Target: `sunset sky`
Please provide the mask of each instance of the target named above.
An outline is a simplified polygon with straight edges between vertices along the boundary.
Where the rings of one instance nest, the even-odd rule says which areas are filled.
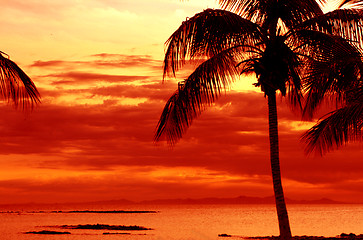
[[[182,140],[171,149],[165,142],[153,144],[153,137],[158,118],[167,99],[176,89],[178,80],[182,80],[188,72],[184,71],[175,79],[170,79],[162,84],[162,62],[164,51],[164,43],[185,19],[204,9],[219,7],[214,0],[192,0],[188,1],[170,0],[0,0],[0,50],[8,54],[33,80],[42,96],[42,103],[29,113],[22,112],[5,103],[1,103],[0,133],[0,204],[32,202],[71,202],[125,199],[136,201],[165,198],[235,197],[242,195],[264,197],[273,195],[270,172],[267,115],[267,102],[263,94],[252,86],[253,79],[241,78],[231,90],[197,119]],[[279,101],[280,154],[284,189],[286,197],[296,199],[319,199],[324,197],[347,202],[363,202],[363,144],[352,144],[323,156],[305,156],[303,152],[304,146],[298,138],[314,123],[300,121],[300,117],[289,110],[284,101]]]

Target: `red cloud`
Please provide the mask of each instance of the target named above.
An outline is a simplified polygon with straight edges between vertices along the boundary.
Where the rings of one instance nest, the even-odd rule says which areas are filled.
[[[180,143],[171,149],[162,144],[155,146],[152,142],[155,127],[162,108],[160,101],[140,104],[136,106],[102,105],[92,105],[67,107],[52,105],[39,106],[33,113],[23,118],[21,114],[8,107],[2,107],[3,117],[0,122],[3,127],[0,149],[2,154],[16,153],[21,154],[52,154],[64,157],[64,161],[53,166],[61,168],[109,169],[115,166],[187,166],[202,167],[218,171],[223,170],[234,174],[251,175],[269,175],[267,123],[265,106],[259,110],[256,106],[266,104],[263,97],[258,100],[261,94],[249,93],[235,93],[243,99],[240,104],[227,105],[222,109],[217,108],[228,102],[228,97],[217,104],[216,108],[209,109],[198,119],[194,123]],[[299,138],[302,132],[285,129],[280,135],[281,159],[284,177],[304,182],[324,182],[331,181],[332,177],[340,174],[342,166],[347,163],[341,162],[338,152],[332,154],[329,161],[305,158]],[[352,159],[345,171],[355,175],[363,172],[362,167],[358,159]],[[63,150],[70,148],[78,150],[71,154],[63,153]],[[332,170],[322,175],[321,168]],[[357,150],[353,149],[348,155],[354,154]],[[47,161],[46,165],[53,164]],[[236,97],[232,93],[231,98]]]
[[[162,61],[154,59],[149,55],[137,55],[115,54],[102,53],[100,54],[96,54],[89,56],[91,59],[87,61],[74,61],[54,60],[46,61],[38,60],[33,62],[29,67],[46,68],[58,68],[75,69],[80,67],[83,68],[131,68],[135,67],[142,68],[147,68],[155,70],[159,70],[161,73],[162,67]]]
[[[11,180],[2,182],[3,186],[11,185],[20,189],[28,189],[38,196],[46,196],[48,192],[58,188],[59,195],[76,192],[83,188],[90,188],[88,192],[79,192],[84,196],[97,196],[104,193],[105,200],[124,196],[114,194],[116,188],[131,192],[130,196],[135,199],[140,198],[153,188],[152,198],[171,196],[191,196],[200,197],[226,191],[232,196],[240,195],[242,190],[247,195],[270,195],[270,184],[267,180],[270,174],[267,109],[267,102],[262,93],[229,91],[204,112],[193,124],[180,142],[172,149],[164,143],[153,144],[154,131],[165,102],[176,89],[176,81],[167,81],[161,84],[161,76],[113,75],[87,72],[86,68],[96,64],[110,67],[117,63],[125,67],[139,66],[143,64],[149,68],[158,65],[157,61],[148,56],[98,54],[91,57],[97,61],[72,62],[54,61],[33,63],[33,67],[41,67],[43,71],[53,67],[63,67],[64,71],[44,75],[40,80],[50,80],[58,87],[54,90],[45,88],[39,89],[45,101],[30,114],[25,115],[7,106],[1,106],[0,111],[4,114],[0,120],[1,133],[0,140],[0,155],[17,154],[29,156],[29,162],[23,164],[37,168],[109,171],[111,175],[115,168],[136,168],[147,167],[152,169],[181,167],[205,169],[235,176],[253,176],[253,184],[261,183],[263,187],[258,189],[259,193],[246,185],[238,190],[237,186],[225,185],[219,188],[200,183],[194,184],[181,182],[177,185],[162,183],[157,178],[147,179],[124,179],[115,186],[112,181],[105,178],[98,181],[89,178],[88,183],[80,179],[57,180],[48,182],[33,182],[29,180],[30,185],[25,184],[26,180]],[[360,159],[361,149],[352,146],[329,154],[324,158],[308,158],[304,155],[300,137],[303,132],[292,127],[292,121],[300,121],[300,116],[293,114],[282,100],[278,105],[282,175],[285,179],[301,184],[314,184],[318,187],[323,186],[333,191],[352,188],[348,195],[358,191],[362,196],[361,184],[349,184],[360,179],[363,174],[363,166]],[[104,100],[103,104],[79,104],[75,102],[66,106],[54,104],[50,99],[69,95],[67,94],[98,97]],[[146,98],[145,102],[134,105],[117,105],[119,98]],[[83,89],[62,89],[60,84],[75,85],[82,83]],[[115,83],[111,86],[92,86],[97,82]],[[288,185],[291,192],[300,192]],[[35,156],[49,156],[49,160],[41,158]],[[92,190],[92,185],[103,190]],[[131,84],[138,79],[138,85]],[[67,192],[67,188],[74,189]]]
[[[119,75],[97,74],[97,73],[75,72],[68,72],[66,73],[54,74],[50,74],[43,77],[61,79],[63,80],[53,81],[54,86],[55,85],[62,84],[72,84],[87,83],[91,83],[96,81],[101,82],[101,81],[108,82],[130,82],[140,80],[145,80],[149,78],[146,76],[137,76]]]

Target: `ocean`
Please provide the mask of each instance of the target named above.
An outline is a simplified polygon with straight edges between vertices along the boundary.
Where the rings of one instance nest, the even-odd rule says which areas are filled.
[[[85,209],[22,209],[14,210],[0,209],[0,240],[84,240],[107,239],[140,240],[211,240],[224,239],[218,234],[227,234],[233,236],[227,239],[241,239],[241,237],[265,236],[278,235],[278,226],[276,213],[274,205],[161,205],[157,206],[147,205],[132,205],[120,207],[94,208],[90,207]],[[288,206],[289,217],[293,235],[297,236],[308,235],[333,237],[343,233],[354,233],[358,235],[363,233],[363,205],[346,205],[342,204],[336,205],[307,205],[297,204]],[[103,224],[109,226],[121,225],[130,226],[141,226],[153,230],[142,230],[72,229],[76,226],[93,226],[97,224]],[[67,232],[71,234],[57,235],[35,234],[26,234],[26,232],[38,232],[45,231]],[[105,212],[106,210],[156,211],[152,212]],[[90,210],[74,212],[68,210],[86,210]],[[102,210],[103,212],[92,212]]]

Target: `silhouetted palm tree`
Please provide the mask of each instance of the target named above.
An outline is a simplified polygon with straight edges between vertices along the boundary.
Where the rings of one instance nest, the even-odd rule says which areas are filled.
[[[201,63],[186,80],[179,83],[178,89],[167,102],[158,124],[155,136],[157,142],[164,134],[169,143],[174,144],[182,135],[191,124],[194,118],[201,114],[204,109],[209,106],[220,96],[221,92],[229,88],[230,84],[237,79],[240,74],[255,74],[257,80],[256,87],[260,87],[268,101],[269,119],[270,155],[274,190],[280,233],[280,237],[286,239],[291,238],[291,232],[282,188],[280,171],[276,95],[277,91],[286,98],[293,108],[302,109],[302,84],[312,82],[321,78],[332,78],[343,80],[352,77],[356,78],[361,68],[361,56],[356,44],[351,41],[362,41],[362,32],[361,28],[362,16],[359,10],[338,10],[324,14],[322,8],[328,1],[302,0],[219,0],[222,9],[208,9],[184,21],[166,42],[167,46],[164,62],[164,77],[174,75],[189,59]],[[354,3],[360,5],[360,1],[346,1],[341,7]],[[321,103],[317,100],[316,104]]]
[[[15,107],[22,107],[25,111],[25,109],[32,108],[36,104],[40,102],[40,95],[35,85],[27,75],[15,62],[11,61],[5,53],[0,51],[0,96],[5,100],[13,103]]]

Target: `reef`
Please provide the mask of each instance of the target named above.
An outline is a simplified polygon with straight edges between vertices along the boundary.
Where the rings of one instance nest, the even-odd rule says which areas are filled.
[[[143,230],[152,230],[151,228],[147,228],[142,226],[134,226],[116,225],[98,224],[88,224],[84,225],[66,225],[56,226],[65,229],[82,229],[101,230],[132,230],[136,231]]]
[[[56,235],[71,234],[70,232],[65,232],[53,231],[43,230],[41,231],[33,231],[23,233],[25,234],[39,234],[52,235]]]

